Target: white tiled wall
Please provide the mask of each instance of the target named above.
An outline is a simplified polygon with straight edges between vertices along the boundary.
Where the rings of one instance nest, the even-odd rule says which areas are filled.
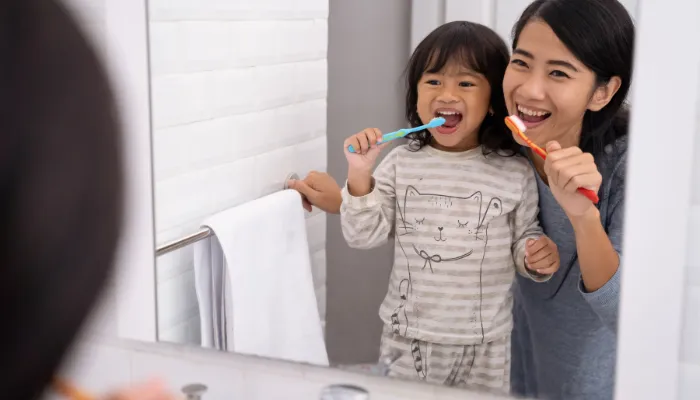
[[[326,124],[328,0],[149,0],[150,47],[151,59],[156,234],[158,243],[174,240],[196,230],[203,219],[212,214],[282,189],[285,178],[291,171],[303,176],[311,169],[326,171]],[[191,247],[160,257],[157,264],[158,327],[160,340],[176,342],[199,343],[199,327],[192,261],[193,251]],[[320,314],[325,317],[325,213],[308,215],[307,224]]]
[[[698,132],[695,141],[695,150],[693,179],[694,184],[691,200],[691,211],[687,244],[687,249],[685,301],[683,332],[683,336],[681,348],[680,390],[679,391],[681,400],[694,400],[700,398],[700,132]]]

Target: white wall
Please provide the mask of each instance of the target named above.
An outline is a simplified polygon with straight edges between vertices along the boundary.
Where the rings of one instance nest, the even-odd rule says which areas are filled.
[[[282,189],[285,178],[291,171],[303,176],[311,169],[326,171],[326,124],[328,0],[233,0],[224,2],[213,0],[149,0],[149,9],[154,155],[156,233],[158,243],[174,240],[197,230],[201,221],[209,215]],[[199,343],[199,324],[192,266],[193,251],[191,246],[159,258],[157,266],[158,318],[159,338],[164,341]],[[325,318],[325,214],[315,213],[308,216],[307,223],[320,314]]]
[[[680,396],[682,400],[697,399],[700,395],[700,128],[695,137],[693,178],[686,258],[686,279],[682,339],[680,355]],[[700,122],[700,102],[696,117]]]
[[[411,51],[415,48],[420,41],[429,33],[443,23],[459,20],[465,20],[480,23],[494,29],[510,46],[511,32],[513,26],[526,7],[530,4],[533,0],[412,0],[412,18]],[[639,0],[619,0],[626,7],[632,16],[636,15]]]

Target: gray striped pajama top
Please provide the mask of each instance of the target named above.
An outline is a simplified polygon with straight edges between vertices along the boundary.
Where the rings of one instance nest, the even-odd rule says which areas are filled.
[[[391,236],[395,244],[395,256],[387,294],[379,310],[380,317],[394,332],[405,337],[441,344],[470,345],[488,342],[510,335],[512,327],[512,287],[515,271],[534,280],[547,280],[529,275],[523,263],[526,239],[535,239],[543,234],[538,222],[538,195],[534,171],[525,158],[520,156],[506,157],[493,153],[484,155],[481,147],[464,152],[444,152],[428,146],[414,152],[405,145],[392,150],[375,170],[372,192],[362,197],[352,197],[344,187],[341,211],[342,230],[347,243],[353,248],[372,248],[384,244]]]

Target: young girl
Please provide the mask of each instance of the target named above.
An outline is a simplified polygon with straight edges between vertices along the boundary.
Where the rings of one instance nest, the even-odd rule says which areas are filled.
[[[482,25],[459,21],[440,26],[421,42],[410,59],[407,71],[406,115],[412,126],[425,124],[435,117],[445,117],[444,126],[415,134],[409,145],[400,146],[388,154],[372,175],[372,169],[384,145],[376,145],[382,134],[378,129],[369,128],[347,139],[344,145],[349,167],[347,184],[342,193],[341,219],[344,236],[353,248],[377,247],[393,235],[395,242],[395,258],[388,291],[379,313],[385,324],[380,350],[384,354],[398,351],[401,355],[391,368],[390,375],[450,385],[509,391],[512,287],[515,272],[538,282],[546,281],[559,267],[558,249],[543,233],[538,224],[538,193],[533,171],[505,126],[506,107],[502,93],[502,78],[509,61],[508,48],[496,33]],[[349,144],[360,150],[356,154],[347,152]]]

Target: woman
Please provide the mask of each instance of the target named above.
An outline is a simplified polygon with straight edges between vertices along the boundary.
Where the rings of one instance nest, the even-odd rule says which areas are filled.
[[[504,94],[510,113],[519,115],[528,125],[528,134],[534,142],[545,146],[550,155],[545,162],[528,150],[524,151],[537,173],[540,198],[540,221],[546,233],[557,244],[561,258],[561,268],[547,284],[534,284],[518,278],[515,288],[512,381],[513,394],[548,399],[611,399],[613,395],[615,365],[617,312],[620,284],[620,263],[628,118],[624,105],[632,74],[634,28],[631,17],[617,0],[536,0],[524,11],[513,30],[513,54],[503,82]],[[296,181],[300,191],[308,201],[327,211],[336,212],[341,200],[333,193],[340,190],[330,177],[320,174],[309,176],[309,186]],[[601,199],[597,207],[575,191],[579,187],[588,187],[597,191]]]
[[[121,224],[122,188],[120,137],[113,96],[105,74],[94,52],[64,8],[54,0],[9,0],[0,3],[0,45],[4,60],[0,67],[0,126],[0,203],[0,266],[2,270],[0,314],[6,326],[0,333],[0,350],[3,374],[0,380],[1,398],[22,400],[40,398],[47,389],[75,337],[98,298],[111,272]],[[148,384],[143,387],[122,391],[109,399],[134,400],[141,399],[162,400],[171,399],[158,384]]]

